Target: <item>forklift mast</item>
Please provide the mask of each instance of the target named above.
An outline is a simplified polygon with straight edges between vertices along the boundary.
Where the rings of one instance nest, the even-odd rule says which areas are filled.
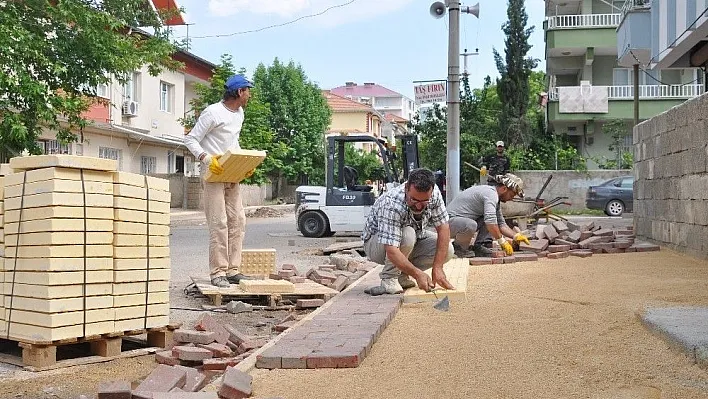
[[[407,180],[410,171],[419,167],[419,162],[418,139],[416,135],[410,134],[405,135],[400,135],[396,137],[401,141],[402,149],[401,147],[403,166],[403,179]]]

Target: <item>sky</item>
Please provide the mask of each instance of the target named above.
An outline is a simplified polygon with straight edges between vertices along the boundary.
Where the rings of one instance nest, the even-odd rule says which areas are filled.
[[[231,54],[236,68],[245,67],[249,77],[260,63],[270,65],[276,57],[283,62],[292,61],[302,66],[309,79],[323,89],[331,89],[351,81],[359,84],[374,82],[414,99],[414,81],[447,79],[448,15],[440,19],[433,19],[428,13],[432,0],[178,0],[178,4],[186,10],[184,16],[189,26],[176,27],[174,31],[178,39],[188,34],[191,40],[190,52],[217,64],[222,54]],[[460,14],[460,50],[473,52],[478,48],[479,55],[467,57],[471,86],[481,87],[485,76],[498,76],[493,56],[493,48],[504,55],[504,35],[500,28],[506,20],[506,1],[480,0],[480,19],[470,14]],[[543,32],[544,0],[526,0],[529,25],[536,26],[531,38],[532,48],[529,55],[540,60],[539,69],[545,69]],[[462,6],[472,6],[477,0],[472,0]],[[286,25],[268,29],[260,29],[279,24]],[[301,18],[313,14],[322,14],[317,16]]]

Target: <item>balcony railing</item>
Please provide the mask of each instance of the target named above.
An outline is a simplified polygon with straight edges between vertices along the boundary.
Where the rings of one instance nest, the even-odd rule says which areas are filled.
[[[639,99],[687,99],[699,96],[704,93],[704,88],[703,84],[690,84],[686,85],[639,85]],[[615,86],[593,86],[594,90],[600,87],[605,87],[608,91],[608,100],[629,100],[633,99],[634,93],[634,89],[633,85],[617,85]],[[549,100],[554,101],[558,101],[558,88],[556,87],[549,90]]]
[[[621,15],[620,22],[629,11],[634,10],[646,10],[651,8],[651,0],[625,0],[621,10],[620,17]]]
[[[603,28],[618,27],[620,22],[620,14],[583,14],[581,15],[562,15],[552,16],[547,18],[547,29],[571,29],[594,28]]]

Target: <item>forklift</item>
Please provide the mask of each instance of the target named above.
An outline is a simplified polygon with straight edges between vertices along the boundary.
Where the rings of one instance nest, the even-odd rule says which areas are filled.
[[[372,186],[360,184],[357,171],[352,167],[345,164],[345,150],[347,143],[373,143],[381,158],[384,177],[385,191],[397,186],[406,180],[409,172],[418,167],[418,139],[416,135],[407,134],[396,136],[401,142],[403,167],[400,174],[396,167],[395,141],[391,150],[385,140],[370,136],[360,135],[331,136],[327,138],[326,159],[326,179],[325,186],[301,186],[296,189],[296,227],[304,236],[316,238],[332,236],[336,232],[362,232],[367,215],[376,199]]]

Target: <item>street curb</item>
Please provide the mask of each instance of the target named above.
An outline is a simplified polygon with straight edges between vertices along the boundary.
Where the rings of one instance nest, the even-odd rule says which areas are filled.
[[[698,307],[684,306],[682,307],[670,307],[662,308],[654,307],[648,308],[638,316],[644,326],[668,343],[673,349],[683,352],[698,365],[703,368],[708,368],[708,322],[700,323],[700,320],[708,320],[708,307]]]

